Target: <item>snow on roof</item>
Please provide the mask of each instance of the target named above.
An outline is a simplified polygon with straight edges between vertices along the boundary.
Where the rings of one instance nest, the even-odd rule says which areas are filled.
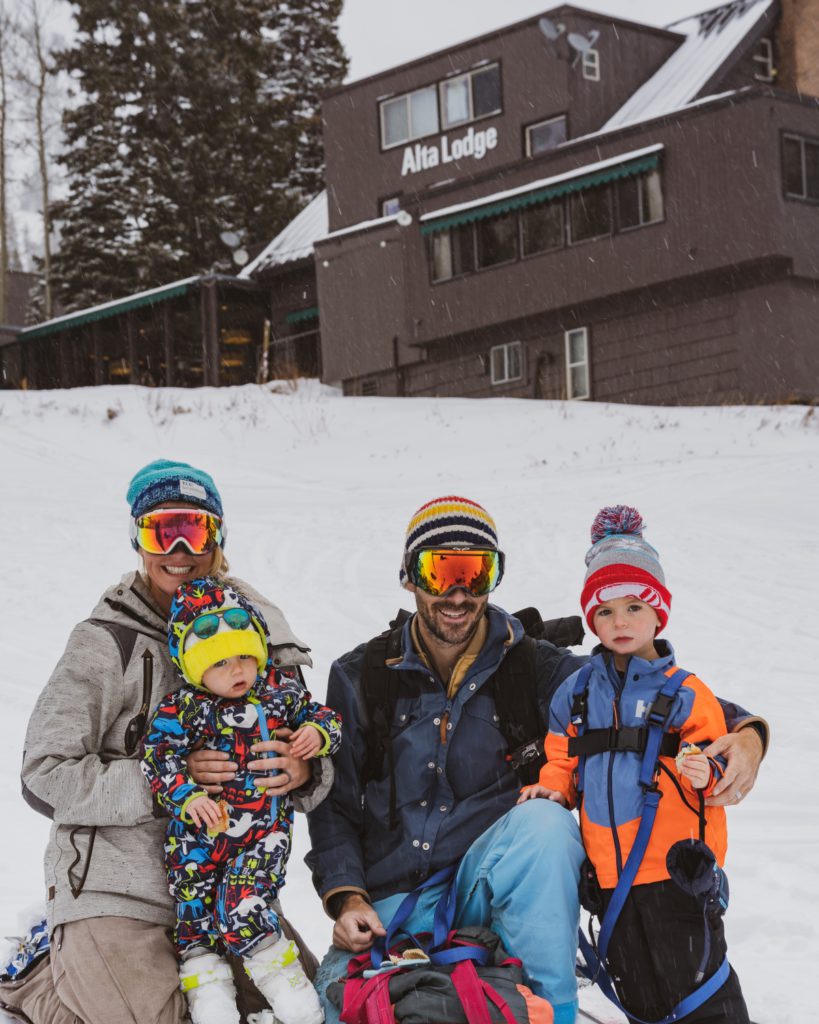
[[[269,267],[302,259],[312,255],[314,243],[325,236],[329,230],[327,191],[322,191],[281,231],[259,255],[244,267],[238,276],[242,278],[246,278]]]
[[[602,133],[636,122],[642,122],[680,109],[691,103],[714,75],[774,4],[776,0],[735,0],[722,6],[670,24],[668,28],[687,37],[655,74],[638,89],[601,129]]]

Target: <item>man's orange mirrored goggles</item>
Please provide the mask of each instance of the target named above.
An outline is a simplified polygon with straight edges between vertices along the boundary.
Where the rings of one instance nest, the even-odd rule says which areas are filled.
[[[218,545],[223,544],[225,533],[222,521],[218,516],[200,509],[157,509],[131,520],[131,539],[134,547],[154,555],[167,554],[181,541],[192,555],[200,555],[212,550]]]
[[[410,553],[407,574],[410,581],[431,596],[441,596],[456,588],[461,588],[474,596],[483,596],[493,591],[502,578],[504,567],[504,555],[501,551],[481,549],[424,549]]]

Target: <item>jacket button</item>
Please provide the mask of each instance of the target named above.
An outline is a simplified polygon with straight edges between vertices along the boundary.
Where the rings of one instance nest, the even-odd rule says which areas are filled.
[[[422,848],[423,850],[427,851],[430,849],[430,845],[428,842],[424,842],[426,843],[423,843]]]
[[[452,724],[453,723],[449,722],[447,724],[447,731],[450,731],[452,728]]]
[[[420,844],[419,840],[415,839],[417,840],[413,840],[412,845],[416,848],[420,846]]]
[[[476,682],[475,684],[474,682],[469,685],[469,689],[470,691],[474,691],[476,688]]]
[[[420,801],[420,806],[422,807],[426,807],[428,803],[428,801],[427,800],[424,800]]]
[[[446,813],[448,809],[446,805],[441,805],[439,809],[441,813]]]
[[[442,769],[439,765],[436,770],[439,775],[442,774]]]
[[[428,768],[430,769],[434,769],[435,767],[435,766],[434,762],[429,762],[428,764]]]
[[[441,719],[439,718],[435,718],[433,721],[436,726],[440,725],[441,721]]]

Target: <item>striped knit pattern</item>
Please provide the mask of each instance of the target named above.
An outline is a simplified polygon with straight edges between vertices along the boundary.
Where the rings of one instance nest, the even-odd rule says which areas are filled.
[[[409,554],[418,549],[458,547],[483,547],[487,549],[498,550],[498,543],[495,522],[482,506],[464,497],[450,495],[436,498],[420,507],[411,518],[407,530],[403,560],[399,576],[402,586],[407,582],[406,566]]]

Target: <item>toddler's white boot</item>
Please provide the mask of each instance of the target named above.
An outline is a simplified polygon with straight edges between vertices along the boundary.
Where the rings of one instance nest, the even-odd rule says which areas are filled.
[[[316,991],[306,976],[298,957],[298,951],[294,942],[281,935],[274,943],[265,945],[244,959],[246,969],[251,978],[273,1009],[276,1019],[281,1024],[322,1024],[324,1017]]]
[[[190,1016],[193,1024],[240,1024],[240,1017],[236,1002],[236,992],[230,967],[227,962],[215,953],[209,952],[192,957],[180,965],[180,981],[182,989],[187,998]]]

